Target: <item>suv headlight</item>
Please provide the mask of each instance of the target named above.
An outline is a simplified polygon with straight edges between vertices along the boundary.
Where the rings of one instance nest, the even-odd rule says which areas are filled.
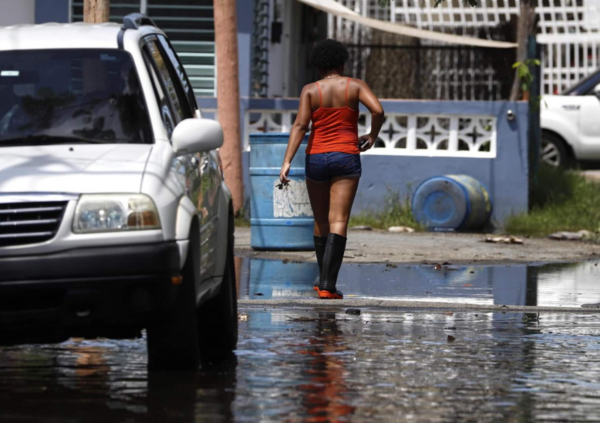
[[[151,198],[142,194],[116,194],[112,195],[81,195],[77,205],[72,229],[74,233],[116,232],[157,229],[161,229],[158,213],[155,205]]]

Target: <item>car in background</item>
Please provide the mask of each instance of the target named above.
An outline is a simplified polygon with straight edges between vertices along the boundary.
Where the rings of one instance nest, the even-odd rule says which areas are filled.
[[[217,150],[223,142],[222,128],[216,121],[201,118],[190,81],[167,36],[142,14],[126,15],[122,24],[54,24],[14,26],[0,29],[0,334],[0,345],[59,342],[71,337],[131,338],[146,332],[150,367],[195,368],[201,359],[230,355],[237,342],[237,301],[233,249],[233,213],[230,193],[225,183]]]
[[[570,167],[580,161],[591,161],[600,159],[600,71],[597,71],[568,89],[560,95],[546,95],[542,97],[540,106],[541,110],[540,114],[542,134],[541,160],[552,166]]]

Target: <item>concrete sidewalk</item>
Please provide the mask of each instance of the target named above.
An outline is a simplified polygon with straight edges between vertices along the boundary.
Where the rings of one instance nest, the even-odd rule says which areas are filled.
[[[520,263],[563,262],[581,261],[600,258],[600,245],[577,241],[558,241],[536,238],[524,239],[524,245],[510,244],[493,244],[483,242],[485,235],[481,234],[431,233],[392,233],[381,231],[349,231],[345,262],[364,263],[438,263],[448,262],[453,264],[466,263],[490,264],[516,262]],[[252,250],[250,246],[250,227],[237,227],[235,232],[236,242],[236,254],[262,258],[283,259],[302,261],[315,261],[314,252],[309,251],[299,252],[260,252]]]
[[[596,314],[600,313],[600,306],[580,307],[531,306],[459,303],[447,302],[394,300],[368,299],[357,299],[325,300],[317,298],[315,293],[315,299],[238,299],[238,306],[244,307],[296,308],[313,309],[363,308],[372,309],[386,309],[398,311],[416,310],[459,311],[504,312],[538,313],[542,312],[565,313],[589,313]]]

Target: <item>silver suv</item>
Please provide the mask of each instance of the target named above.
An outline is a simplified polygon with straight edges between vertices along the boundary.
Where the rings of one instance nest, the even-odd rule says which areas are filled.
[[[146,328],[150,367],[197,367],[201,357],[221,356],[233,350],[237,342],[237,302],[233,253],[233,219],[230,193],[224,182],[217,150],[224,138],[218,122],[201,118],[189,79],[166,35],[142,14],[127,15],[122,24],[49,24],[0,28],[0,328],[0,344],[62,341],[69,337],[133,337]]]

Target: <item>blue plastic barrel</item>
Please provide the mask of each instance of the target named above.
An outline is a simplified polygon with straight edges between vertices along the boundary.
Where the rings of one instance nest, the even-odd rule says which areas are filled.
[[[250,259],[249,280],[249,298],[254,299],[258,298],[257,294],[261,294],[260,299],[297,298],[314,298],[313,282],[318,278],[319,274],[318,264],[313,262],[293,262],[277,260],[254,259]]]
[[[492,210],[492,204],[489,193],[483,184],[471,176],[463,175],[446,175],[428,179],[419,185],[412,198],[412,210],[416,220],[427,229],[437,231],[470,230],[480,229],[489,221]]]
[[[278,134],[250,134],[250,187],[251,209],[251,248],[261,250],[314,250],[313,235],[314,220],[305,183],[305,153],[307,138],[302,143],[293,161],[289,175],[290,185],[279,190],[279,174],[289,139],[289,134],[276,133]]]

